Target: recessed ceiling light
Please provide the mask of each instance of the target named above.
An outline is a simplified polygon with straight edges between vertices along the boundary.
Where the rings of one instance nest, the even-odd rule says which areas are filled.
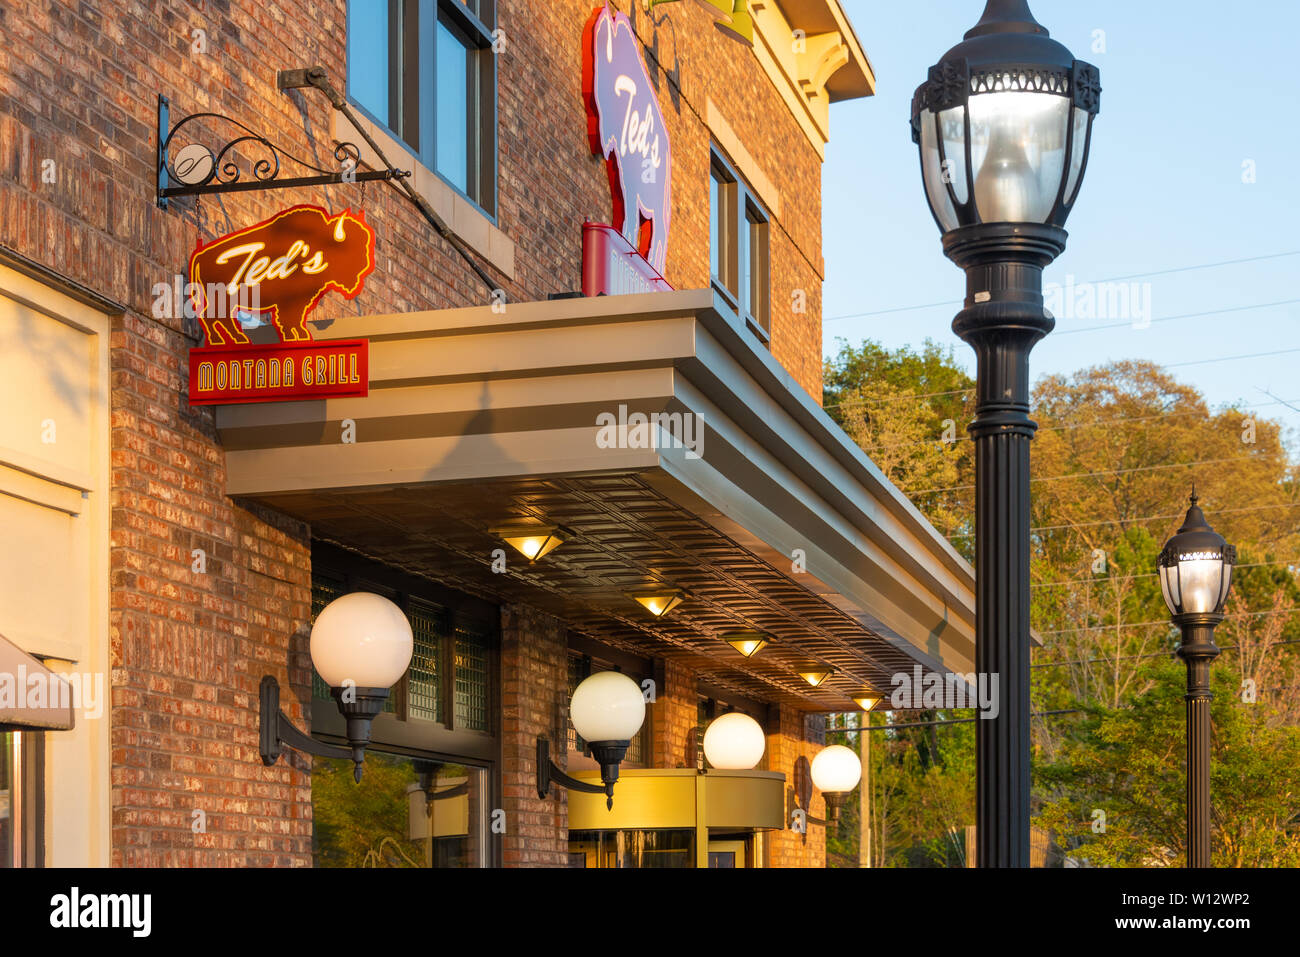
[[[532,564],[539,560],[565,542],[575,537],[573,532],[561,526],[529,525],[516,525],[492,530],[495,534],[522,554]]]
[[[666,591],[649,591],[634,593],[627,595],[642,605],[653,615],[658,618],[665,616],[683,602],[686,596],[682,591],[664,590]]]

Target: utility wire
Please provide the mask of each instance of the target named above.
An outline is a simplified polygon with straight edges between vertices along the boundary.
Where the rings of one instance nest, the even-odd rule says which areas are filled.
[[[1138,575],[1097,577],[1032,583],[1030,588],[1042,588],[1094,583],[1114,583],[1160,577],[1157,573],[1147,573]],[[1235,565],[1234,572],[1246,568],[1292,566],[1300,566],[1300,558],[1275,562],[1260,562]]]
[[[1177,320],[1251,311],[1285,305],[1300,303],[1300,299],[1290,299],[1273,302],[1219,309],[1202,312],[1182,314],[1156,318],[1148,320],[1148,325]],[[1121,322],[1078,328],[1057,329],[1052,335],[1052,341],[1061,336],[1126,327],[1131,327],[1138,331],[1146,326],[1136,327],[1131,319]]]
[[[1092,631],[1112,631],[1120,629],[1161,625],[1172,628],[1174,626],[1170,618],[1152,621],[1076,627],[1036,632],[1042,636],[1050,635],[1076,633]],[[1294,608],[1284,611],[1276,611],[1241,613],[1229,614],[1224,616],[1225,620],[1264,618],[1278,616],[1289,616],[1299,612],[1300,608]]]
[[[1031,479],[1031,483],[1041,483],[1088,478],[1093,478],[1154,471],[1188,468],[1202,465],[1219,464],[1241,461],[1253,457],[1248,455],[1184,463],[1172,463],[1159,465],[1132,467],[1122,469],[1106,470],[1041,477]],[[973,490],[975,485],[958,486],[916,490],[912,489],[901,489],[903,493],[909,496]]]
[[[1048,526],[1036,526],[1031,528],[1031,533],[1107,526],[1127,523],[1135,524],[1149,521],[1178,519],[1183,517],[1185,513],[1180,512],[1166,515],[1157,515],[1120,520],[1107,520],[1094,522]],[[1281,503],[1272,505],[1218,509],[1214,511],[1216,515],[1295,508],[1300,506],[1300,502],[1295,503]],[[973,536],[973,532],[949,534],[948,539],[969,538]]]
[[[1199,409],[1180,412],[1164,413],[1146,416],[1120,417],[1105,419],[1096,419],[1050,426],[1040,426],[1037,431],[1039,435],[1051,432],[1061,432],[1112,425],[1123,425],[1182,417],[1206,415],[1208,410]],[[1289,404],[1300,400],[1284,400],[1274,397],[1274,401],[1231,405],[1209,414],[1217,417],[1231,413],[1281,404],[1300,413],[1300,407]],[[916,442],[894,444],[889,446],[875,446],[863,449],[869,454],[877,453],[916,445]],[[973,442],[974,438],[969,435],[959,435],[951,442]],[[841,408],[850,403],[841,403],[836,405],[824,406],[824,409]]]
[[[1231,356],[1222,356],[1206,359],[1175,363],[1156,364],[1163,369],[1179,368],[1224,362],[1245,360],[1293,354],[1300,352],[1299,348]],[[881,405],[911,399],[918,399],[967,394],[975,391],[976,385],[961,389],[927,394],[904,393],[886,398],[875,400],[863,401],[868,405]],[[839,403],[821,407],[825,410],[838,408],[847,403]]]
[[[1088,281],[1079,285],[1090,285],[1175,274],[1184,272],[1250,263],[1292,256],[1300,255],[1300,250],[1284,252],[1175,268]],[[960,305],[964,300],[946,300],[948,301],[898,307],[875,311],[833,316],[824,318],[824,322],[855,318],[866,318],[944,306]]]
[[[1099,663],[1108,664],[1123,660],[1140,660],[1158,658],[1170,658],[1173,654],[1173,650],[1167,652],[1137,655],[1126,655],[1073,660],[1044,662],[1031,664],[1031,668],[1042,668]],[[1300,638],[1292,640],[1281,640],[1263,643],[1262,647],[1271,647],[1279,645],[1300,644]],[[1224,653],[1240,650],[1240,645],[1221,646],[1220,651]]]

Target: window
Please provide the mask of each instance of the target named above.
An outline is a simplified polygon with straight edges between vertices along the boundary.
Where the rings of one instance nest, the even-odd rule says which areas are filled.
[[[44,863],[43,821],[44,817],[43,793],[38,784],[44,779],[43,740],[41,732],[0,731],[0,868],[39,867]]]
[[[348,7],[348,97],[375,121],[388,128],[425,165],[490,215],[495,215],[496,169],[496,82],[493,40],[495,0],[350,0]]]
[[[770,289],[769,218],[763,206],[726,160],[716,150],[712,155],[710,175],[710,240],[711,274],[714,285],[723,292],[752,331],[766,344],[770,342]]]
[[[464,868],[483,866],[485,820],[487,815],[487,771],[478,767],[385,752],[373,747],[366,749],[363,786],[354,784],[352,761],[313,758],[312,777],[313,828],[313,863],[315,867]]]
[[[383,709],[401,722],[428,721],[448,729],[493,734],[492,702],[495,691],[495,656],[496,634],[495,610],[480,602],[471,614],[466,612],[463,598],[433,583],[391,570],[380,564],[362,559],[338,559],[333,550],[318,546],[313,550],[312,619],[333,599],[355,590],[380,594],[401,606],[413,628],[413,655],[408,671],[393,689]],[[327,715],[335,705],[329,688],[313,669],[313,699],[329,704],[323,710]]]
[[[376,718],[366,753],[363,789],[354,786],[350,761],[314,758],[312,780],[314,863],[321,867],[479,867],[499,863],[487,839],[486,818],[499,803],[497,718],[499,609],[491,604],[326,543],[315,542],[312,551],[312,620],[332,599],[357,590],[384,595],[403,609],[413,630],[413,655],[408,671],[392,690],[384,713]],[[327,687],[313,671],[312,735],[329,743],[345,743],[345,723]]]

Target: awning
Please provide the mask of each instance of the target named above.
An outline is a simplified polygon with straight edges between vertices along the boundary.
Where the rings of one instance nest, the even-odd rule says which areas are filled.
[[[71,685],[40,662],[0,635],[0,731],[47,730],[71,730],[75,723]]]
[[[971,567],[791,377],[724,302],[708,289],[550,301],[341,319],[316,326],[317,339],[369,338],[371,391],[367,398],[219,407],[216,421],[226,453],[228,495],[255,501],[310,523],[312,534],[483,597],[524,602],[562,618],[573,629],[637,654],[681,659],[704,679],[754,697],[788,702],[804,711],[852,710],[850,695],[863,685],[889,690],[891,675],[914,670],[966,673],[974,671],[974,585]],[[576,536],[533,566],[513,555],[508,575],[491,572],[494,530],[519,521],[564,525]],[[620,425],[612,448],[601,415],[631,426],[637,414],[667,416],[665,430],[703,421],[699,450],[676,446],[657,430],[658,447],[645,447]],[[626,595],[661,583],[688,592],[687,601],[663,618],[655,619]],[[746,627],[769,633],[774,643],[752,659],[741,658],[722,638]],[[809,659],[834,666],[840,674],[814,690],[794,670]]]

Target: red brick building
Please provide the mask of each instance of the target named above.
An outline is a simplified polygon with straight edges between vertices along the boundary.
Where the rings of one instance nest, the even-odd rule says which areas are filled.
[[[819,817],[822,799],[801,794],[801,763],[821,749],[822,714],[856,709],[851,697],[901,669],[972,670],[972,572],[821,410],[821,165],[832,102],[873,92],[872,69],[837,0],[741,2],[721,30],[700,3],[620,3],[647,71],[671,175],[665,290],[583,297],[583,225],[614,216],[607,164],[591,150],[583,76],[596,0],[440,0],[41,4],[19,0],[0,9],[0,359],[8,424],[0,433],[0,516],[29,556],[0,587],[0,635],[56,674],[103,677],[108,705],[61,731],[4,719],[9,862],[138,866],[298,866],[373,863],[449,866],[688,865],[709,860],[793,867],[824,864],[823,830],[790,831],[795,805]],[[369,395],[304,401],[191,405],[189,350],[205,346],[201,326],[172,295],[194,249],[297,204],[361,211],[375,235],[374,268],[353,300],[327,293],[308,323],[317,342],[368,341]],[[764,727],[767,793],[780,793],[777,814],[705,824],[702,803],[665,818],[595,817],[562,788],[537,797],[537,735],[562,767],[594,767],[566,719],[570,693],[585,675],[608,668],[646,682],[654,694],[618,788],[684,787],[705,768],[698,735],[715,715],[741,710]],[[275,676],[286,715],[321,741],[341,742],[342,720],[307,655],[312,618],[330,598],[360,589],[390,596],[413,623],[416,657],[379,717],[361,785],[328,762],[291,751],[270,767],[259,756],[259,681]],[[600,444],[599,422],[621,411],[702,423],[702,446]],[[355,143],[361,172],[394,166],[455,240],[442,236],[393,180],[283,186],[287,179],[347,172],[338,143]],[[217,161],[209,183],[267,179],[271,189],[180,194],[179,149],[193,143]],[[502,527],[564,528],[564,544],[532,565],[502,545]],[[279,73],[316,66],[348,102],[345,112],[312,86],[281,89]],[[685,599],[659,618],[631,596],[656,589]],[[753,630],[772,641],[758,656],[742,658],[727,639]],[[358,819],[362,788],[387,795],[386,815]],[[253,343],[275,343],[272,325],[244,314]],[[815,688],[799,674],[833,671]]]

